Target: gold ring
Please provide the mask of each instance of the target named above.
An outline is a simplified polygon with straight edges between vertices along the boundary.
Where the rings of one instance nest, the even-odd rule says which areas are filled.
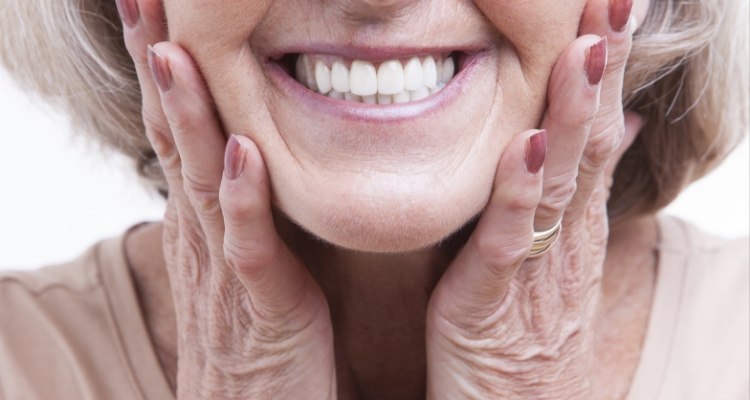
[[[550,229],[540,232],[534,232],[531,250],[527,258],[534,258],[539,257],[548,251],[556,241],[560,234],[562,226],[562,219]]]

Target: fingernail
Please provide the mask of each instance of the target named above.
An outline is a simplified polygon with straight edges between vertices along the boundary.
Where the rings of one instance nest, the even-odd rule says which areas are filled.
[[[547,146],[547,135],[546,130],[542,130],[529,138],[526,148],[525,161],[526,168],[529,173],[534,174],[538,173],[541,169],[545,161]]]
[[[136,0],[116,0],[116,5],[122,21],[129,27],[133,27],[138,22],[139,16],[139,12],[138,5]]]
[[[587,51],[585,65],[585,72],[589,85],[594,86],[598,85],[602,80],[607,61],[607,38],[603,37],[595,44],[590,47]]]
[[[245,160],[245,154],[235,135],[231,135],[228,141],[225,154],[225,173],[228,179],[235,180],[240,177],[244,168]]]
[[[164,58],[162,58],[149,44],[148,49],[148,61],[152,76],[153,79],[161,92],[167,92],[171,89],[172,83],[172,76],[168,64]]]
[[[623,32],[628,23],[631,13],[633,4],[633,0],[609,0],[609,22],[612,30],[616,32]]]

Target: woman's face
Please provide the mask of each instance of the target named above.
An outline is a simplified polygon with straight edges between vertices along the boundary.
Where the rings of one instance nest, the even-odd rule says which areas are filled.
[[[369,251],[408,251],[433,244],[449,236],[482,210],[488,200],[499,159],[512,136],[537,125],[544,109],[547,82],[557,57],[576,35],[585,0],[419,0],[165,0],[170,38],[185,47],[194,57],[208,84],[226,131],[251,137],[260,148],[271,176],[275,205],[296,224],[327,241],[347,248]],[[331,84],[350,93],[342,100],[338,94],[321,95]],[[380,102],[406,102],[387,105],[362,103],[379,99],[373,92],[381,93]],[[451,76],[448,58],[455,64],[455,75]]]

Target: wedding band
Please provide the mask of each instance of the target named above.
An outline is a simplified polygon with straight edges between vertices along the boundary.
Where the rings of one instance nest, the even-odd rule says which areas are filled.
[[[540,232],[534,232],[531,250],[527,258],[536,258],[546,253],[556,241],[560,233],[562,225],[562,219],[550,229]]]

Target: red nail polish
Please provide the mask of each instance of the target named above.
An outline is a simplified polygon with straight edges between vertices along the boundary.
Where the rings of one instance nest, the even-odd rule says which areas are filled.
[[[234,135],[231,135],[226,148],[225,157],[225,173],[228,179],[235,180],[240,177],[244,168],[245,160],[245,154],[240,144]]]
[[[603,37],[595,44],[590,47],[586,52],[585,71],[588,83],[592,86],[598,85],[602,80],[607,62],[608,51],[607,44],[607,38]]]
[[[138,5],[136,0],[116,0],[116,5],[122,21],[126,25],[129,27],[133,27],[138,22],[139,18],[139,10]]]
[[[616,32],[623,32],[627,26],[631,13],[633,4],[633,0],[609,0],[609,21],[611,29]]]
[[[152,76],[153,79],[159,88],[161,92],[167,92],[171,89],[172,83],[172,76],[167,61],[163,58],[149,45],[148,48],[148,61]]]
[[[547,148],[547,135],[546,130],[542,130],[529,138],[526,148],[525,161],[526,168],[529,173],[534,174],[538,173],[541,169],[545,160]]]

